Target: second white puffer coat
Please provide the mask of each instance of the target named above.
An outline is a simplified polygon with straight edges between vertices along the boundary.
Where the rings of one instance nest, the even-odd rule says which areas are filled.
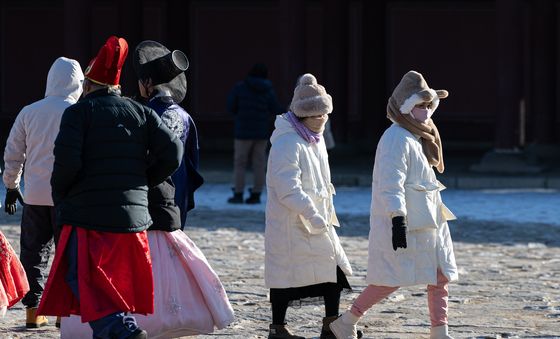
[[[284,115],[278,115],[275,122],[275,129],[271,138],[272,147],[270,151],[266,178],[267,194],[265,241],[265,283],[267,288],[286,288],[306,286],[321,283],[337,281],[336,266],[340,267],[346,275],[352,275],[352,270],[334,227],[339,225],[333,204],[334,187],[331,182],[327,151],[323,140],[315,144],[308,143],[298,135]]]
[[[447,222],[456,218],[442,202],[440,192],[445,187],[437,180],[434,172],[422,150],[422,145],[419,138],[397,124],[393,124],[385,132],[379,141],[376,153],[373,174],[370,222],[368,271],[366,281],[369,284],[385,286],[406,286],[418,284],[436,284],[438,266],[450,281],[456,280],[458,276],[450,233]],[[406,216],[408,230],[406,235],[407,249],[399,248],[395,251],[392,246],[392,218],[396,215]]]

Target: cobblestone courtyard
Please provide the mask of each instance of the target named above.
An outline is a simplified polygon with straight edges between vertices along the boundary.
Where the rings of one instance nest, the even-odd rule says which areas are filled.
[[[560,338],[560,228],[544,224],[523,224],[474,221],[466,219],[453,222],[451,228],[461,280],[450,285],[450,333],[456,338]],[[219,212],[202,207],[194,210],[190,215],[190,226],[185,231],[203,251],[221,278],[236,313],[236,322],[226,329],[200,338],[226,337],[231,338],[266,338],[270,315],[267,291],[263,286],[264,212],[232,209]],[[374,306],[361,323],[365,338],[427,338],[429,334],[429,318],[427,309],[425,288],[418,286],[399,290],[381,304]],[[367,264],[368,217],[339,214],[343,226],[339,232],[342,242],[355,271],[355,275],[349,279],[356,292],[343,297],[341,310],[349,306],[351,301],[365,286],[364,280]],[[54,326],[54,318],[50,319],[53,324],[38,330],[27,330],[23,327],[24,311],[20,302],[0,321],[0,338],[57,338],[60,334]],[[308,305],[289,309],[287,320],[297,333],[308,338],[318,338],[323,310],[321,306]],[[11,218],[2,213],[0,219],[0,228],[19,252],[19,213]]]

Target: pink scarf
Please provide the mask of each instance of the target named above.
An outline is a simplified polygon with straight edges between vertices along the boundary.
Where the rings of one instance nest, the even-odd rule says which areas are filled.
[[[313,143],[319,143],[322,133],[316,133],[312,131],[303,124],[293,112],[288,111],[285,115],[289,121],[296,131],[298,135],[308,142],[313,144]]]

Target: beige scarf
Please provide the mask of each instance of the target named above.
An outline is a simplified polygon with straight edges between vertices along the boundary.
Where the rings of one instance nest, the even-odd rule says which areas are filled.
[[[428,119],[424,124],[416,120],[409,114],[402,114],[396,105],[395,100],[391,97],[388,102],[387,109],[387,117],[412,133],[421,137],[423,151],[430,165],[434,166],[440,174],[444,172],[444,164],[441,139],[437,128],[432,119]]]

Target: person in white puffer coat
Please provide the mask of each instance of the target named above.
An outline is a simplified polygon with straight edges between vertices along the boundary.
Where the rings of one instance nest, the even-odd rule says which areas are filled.
[[[394,90],[387,107],[387,116],[393,123],[382,136],[377,147],[373,175],[370,223],[368,271],[366,279],[368,286],[354,302],[351,308],[329,326],[338,339],[353,339],[356,324],[366,311],[402,286],[427,285],[432,339],[449,339],[447,314],[448,308],[448,283],[458,278],[452,242],[447,221],[455,219],[453,214],[443,203],[439,192],[445,188],[437,179],[433,167],[442,173],[444,168],[441,139],[431,116],[439,104],[440,99],[447,97],[448,93],[444,90],[435,91],[429,87],[421,74],[414,71],[408,71]]]
[[[265,241],[265,284],[270,290],[270,299],[272,306],[272,323],[269,329],[269,339],[292,338],[304,338],[292,334],[286,325],[285,318],[288,305],[294,301],[309,298],[323,298],[325,305],[325,314],[320,338],[334,338],[328,324],[338,316],[340,293],[344,288],[351,289],[345,275],[352,275],[352,270],[338,237],[334,227],[339,225],[333,204],[333,196],[335,192],[331,179],[327,153],[322,133],[329,114],[332,110],[332,99],[312,74],[304,74],[298,81],[290,107],[290,111],[276,117],[275,128],[270,140],[272,144],[269,156],[266,178],[267,194]]]
[[[21,225],[21,249],[20,258],[28,278],[30,290],[22,300],[27,309],[26,327],[34,328],[48,324],[47,317],[35,315],[43,289],[52,242],[57,242],[61,230],[56,225],[50,182],[54,159],[54,141],[58,135],[61,118],[66,108],[77,102],[82,93],[83,74],[79,63],[75,60],[59,56],[48,71],[45,98],[24,107],[18,115],[12,127],[6,143],[4,154],[5,170],[3,174],[3,181],[7,189],[5,201],[5,212],[11,215],[16,213],[18,199],[23,206]],[[23,172],[25,187],[23,195],[20,190],[20,183]]]

